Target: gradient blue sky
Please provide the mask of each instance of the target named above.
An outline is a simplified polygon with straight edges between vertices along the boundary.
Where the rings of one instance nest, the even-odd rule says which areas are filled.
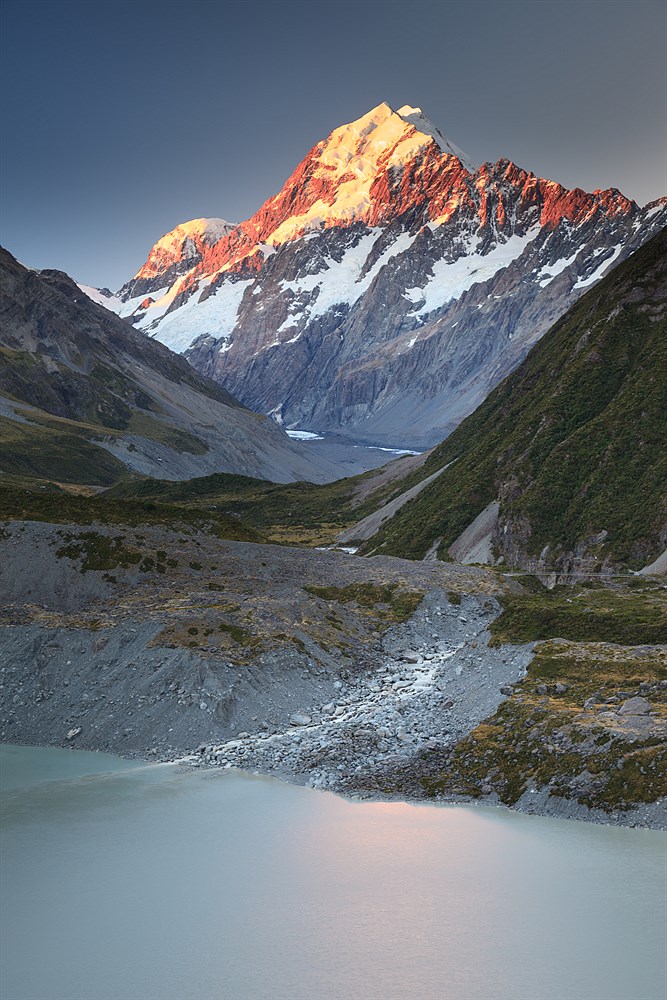
[[[477,162],[506,156],[537,174],[587,189],[614,186],[642,203],[667,193],[666,112],[667,99],[666,8],[662,0],[484,0],[477,2],[363,0],[226,2],[2,0],[1,241],[22,261],[36,267],[59,267],[84,282],[118,288],[141,264],[153,242],[178,223],[199,216],[218,216],[240,222],[276,191],[311,146],[338,125],[353,120],[385,99],[395,108],[407,103],[421,106],[434,123]]]

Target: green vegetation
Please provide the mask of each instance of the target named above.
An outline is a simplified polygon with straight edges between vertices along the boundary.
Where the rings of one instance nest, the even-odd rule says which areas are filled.
[[[207,445],[193,434],[178,428],[173,427],[143,413],[135,412],[127,426],[127,432],[142,436],[162,444],[179,453],[186,453],[198,455],[203,455],[209,450]]]
[[[32,520],[58,524],[139,526],[154,524],[206,532],[220,538],[243,541],[264,541],[263,537],[237,519],[221,513],[156,504],[146,501],[115,500],[105,493],[91,496],[80,492],[73,493],[50,482],[29,482],[16,477],[0,478],[0,520]]]
[[[371,609],[389,622],[402,622],[407,620],[415,611],[424,596],[424,592],[400,589],[397,584],[357,583],[342,587],[306,586],[303,589],[312,595],[326,601],[332,601],[342,604],[354,603],[363,609]]]
[[[95,416],[107,420],[106,424],[73,420],[59,415],[16,407],[27,422],[21,422],[5,417],[0,417],[0,470],[4,474],[36,479],[48,479],[70,484],[84,484],[94,486],[109,486],[128,476],[124,463],[96,442],[100,440],[116,441],[121,439],[117,429],[123,428],[126,434],[136,434],[165,445],[177,452],[201,455],[208,451],[207,445],[188,432],[173,427],[143,413],[128,411],[126,417],[119,423],[112,421],[107,414],[96,412]]]
[[[53,415],[76,422],[92,423],[116,430],[123,430],[128,424],[132,415],[132,407],[150,405],[150,397],[137,391],[131,380],[123,376],[119,372],[101,364],[95,365],[89,373],[80,372],[52,357],[4,347],[0,349],[0,391],[12,398]]]
[[[665,286],[667,267],[667,233],[663,231],[589,292],[537,343],[519,369],[496,388],[479,408],[430,457],[420,472],[421,479],[448,463],[454,463],[416,498],[405,505],[363,549],[421,559],[436,537],[442,537],[441,555],[491,500],[501,498],[501,519],[528,554],[537,556],[548,544],[551,562],[581,546],[594,559],[636,567],[652,560],[661,550],[660,533],[666,519],[667,441],[667,330]]]
[[[133,547],[126,545],[123,536],[108,537],[97,532],[86,532],[76,536],[70,535],[66,544],[58,549],[55,554],[57,558],[67,558],[75,561],[81,559],[80,571],[84,573],[91,570],[109,570],[119,568],[126,568],[142,563],[142,555],[141,551]]]
[[[614,590],[608,587],[558,587],[550,592],[541,587],[541,592],[504,596],[502,600],[504,611],[491,625],[492,644],[532,642],[557,636],[579,642],[610,642],[628,645],[667,643],[667,591],[662,587],[653,585],[651,590],[617,586]]]
[[[254,648],[260,644],[260,638],[248,630],[237,625],[225,622],[221,622],[218,626],[218,630],[227,633],[239,646]]]
[[[0,468],[4,474],[42,479],[53,479],[65,483],[84,483],[96,486],[108,486],[125,473],[125,467],[121,461],[104,449],[92,443],[81,433],[75,433],[66,421],[62,429],[58,429],[55,423],[49,427],[39,427],[0,417]]]
[[[637,694],[647,699],[660,721],[667,721],[667,652],[657,649],[639,651],[622,647],[596,646],[553,641],[539,646],[524,681],[515,686],[513,695],[494,714],[457,745],[444,761],[437,762],[437,754],[424,754],[422,785],[427,795],[452,794],[479,796],[493,790],[506,805],[513,805],[528,788],[548,788],[549,793],[609,811],[627,810],[639,803],[655,801],[667,794],[667,749],[663,737],[636,728],[632,721],[625,724],[613,711],[627,698]],[[593,710],[582,708],[589,698],[596,704]]]
[[[106,493],[107,498],[119,501],[125,499],[150,501],[157,505],[167,505],[178,508],[220,511],[230,518],[235,518],[277,543],[314,545],[331,543],[342,529],[376,509],[387,496],[403,489],[403,482],[379,488],[360,501],[358,495],[359,486],[377,473],[372,471],[358,476],[322,485],[303,482],[278,484],[233,474],[219,474],[178,482],[149,479],[119,482]]]

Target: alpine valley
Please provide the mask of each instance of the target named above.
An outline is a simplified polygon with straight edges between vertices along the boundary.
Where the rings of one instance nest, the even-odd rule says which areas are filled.
[[[32,271],[3,251],[0,362],[0,582],[1,738],[8,743],[57,745],[204,767],[243,768],[354,796],[502,804],[521,811],[621,825],[667,828],[667,606],[666,569],[667,198],[641,208],[617,191],[569,191],[505,161],[476,167],[415,108],[382,105],[314,147],[277,194],[245,223],[202,218],[178,226],[154,246],[141,270],[117,292],[82,287],[58,270]],[[389,460],[386,452],[344,466],[341,455],[367,453],[358,443],[426,450]]]
[[[128,318],[143,331],[184,355],[199,372],[219,382],[245,405],[291,427],[344,434],[357,440],[408,447],[428,447],[447,436],[525,356],[530,348],[584,292],[667,223],[667,198],[640,207],[615,188],[588,193],[540,178],[506,159],[476,166],[416,108],[380,105],[353,123],[339,127],[307,154],[280,190],[249,219],[236,226],[219,219],[198,219],[179,225],[154,245],[145,264],[116,294],[83,288],[100,303]]]

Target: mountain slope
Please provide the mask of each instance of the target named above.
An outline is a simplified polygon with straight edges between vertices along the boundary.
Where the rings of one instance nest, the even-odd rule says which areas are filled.
[[[667,230],[662,231],[582,298],[531,351],[525,360],[431,456],[420,472],[420,479],[451,462],[450,466],[365,543],[365,550],[421,558],[437,543],[441,559],[470,524],[486,513],[482,533],[495,553],[509,563],[533,569],[601,568],[611,564],[638,567],[655,559],[667,546]]]
[[[246,410],[220,386],[196,373],[183,358],[131,328],[125,322],[89,300],[66,274],[55,271],[32,272],[23,267],[6,251],[0,249],[0,433],[2,437],[1,472],[97,485],[109,485],[128,469],[175,480],[224,470],[283,482],[302,478],[326,481],[335,477],[334,466],[311,456],[270,420]]]
[[[384,103],[351,124],[340,127],[311,150],[278,192],[251,218],[216,239],[201,240],[196,252],[178,236],[180,226],[157,243],[144,267],[119,291],[117,308],[145,332],[187,355],[195,368],[223,384],[244,403],[289,425],[342,432],[367,440],[420,447],[441,440],[520,362],[534,342],[592,285],[667,222],[667,199],[641,208],[614,189],[588,193],[536,177],[506,159],[476,167],[420,113],[407,106],[395,112]],[[207,220],[195,220],[194,230],[201,231]]]

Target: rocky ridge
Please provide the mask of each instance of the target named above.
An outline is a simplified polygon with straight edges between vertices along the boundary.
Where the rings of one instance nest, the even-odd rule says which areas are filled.
[[[607,572],[623,566],[639,571],[662,558],[667,542],[665,491],[667,464],[664,445],[667,429],[664,388],[667,377],[667,232],[665,228],[591,289],[544,336],[515,371],[426,459],[418,479],[425,487],[369,533],[360,525],[363,552],[386,552],[421,559],[436,545],[440,558],[491,563],[496,560],[562,582],[583,573]],[[355,539],[353,526],[342,537]],[[414,476],[404,482],[414,491]]]
[[[190,761],[226,767],[241,767],[299,779],[314,787],[344,790],[351,781],[363,787],[364,775],[406,764],[424,748],[452,747],[495,709],[503,697],[500,689],[522,678],[531,656],[531,646],[488,648],[488,622],[501,611],[494,598],[464,597],[459,605],[451,605],[443,591],[431,591],[406,625],[392,627],[382,641],[380,662],[371,669],[334,683],[334,697],[313,710],[292,712],[289,721],[291,727],[273,734],[243,733],[224,744],[203,746]]]

